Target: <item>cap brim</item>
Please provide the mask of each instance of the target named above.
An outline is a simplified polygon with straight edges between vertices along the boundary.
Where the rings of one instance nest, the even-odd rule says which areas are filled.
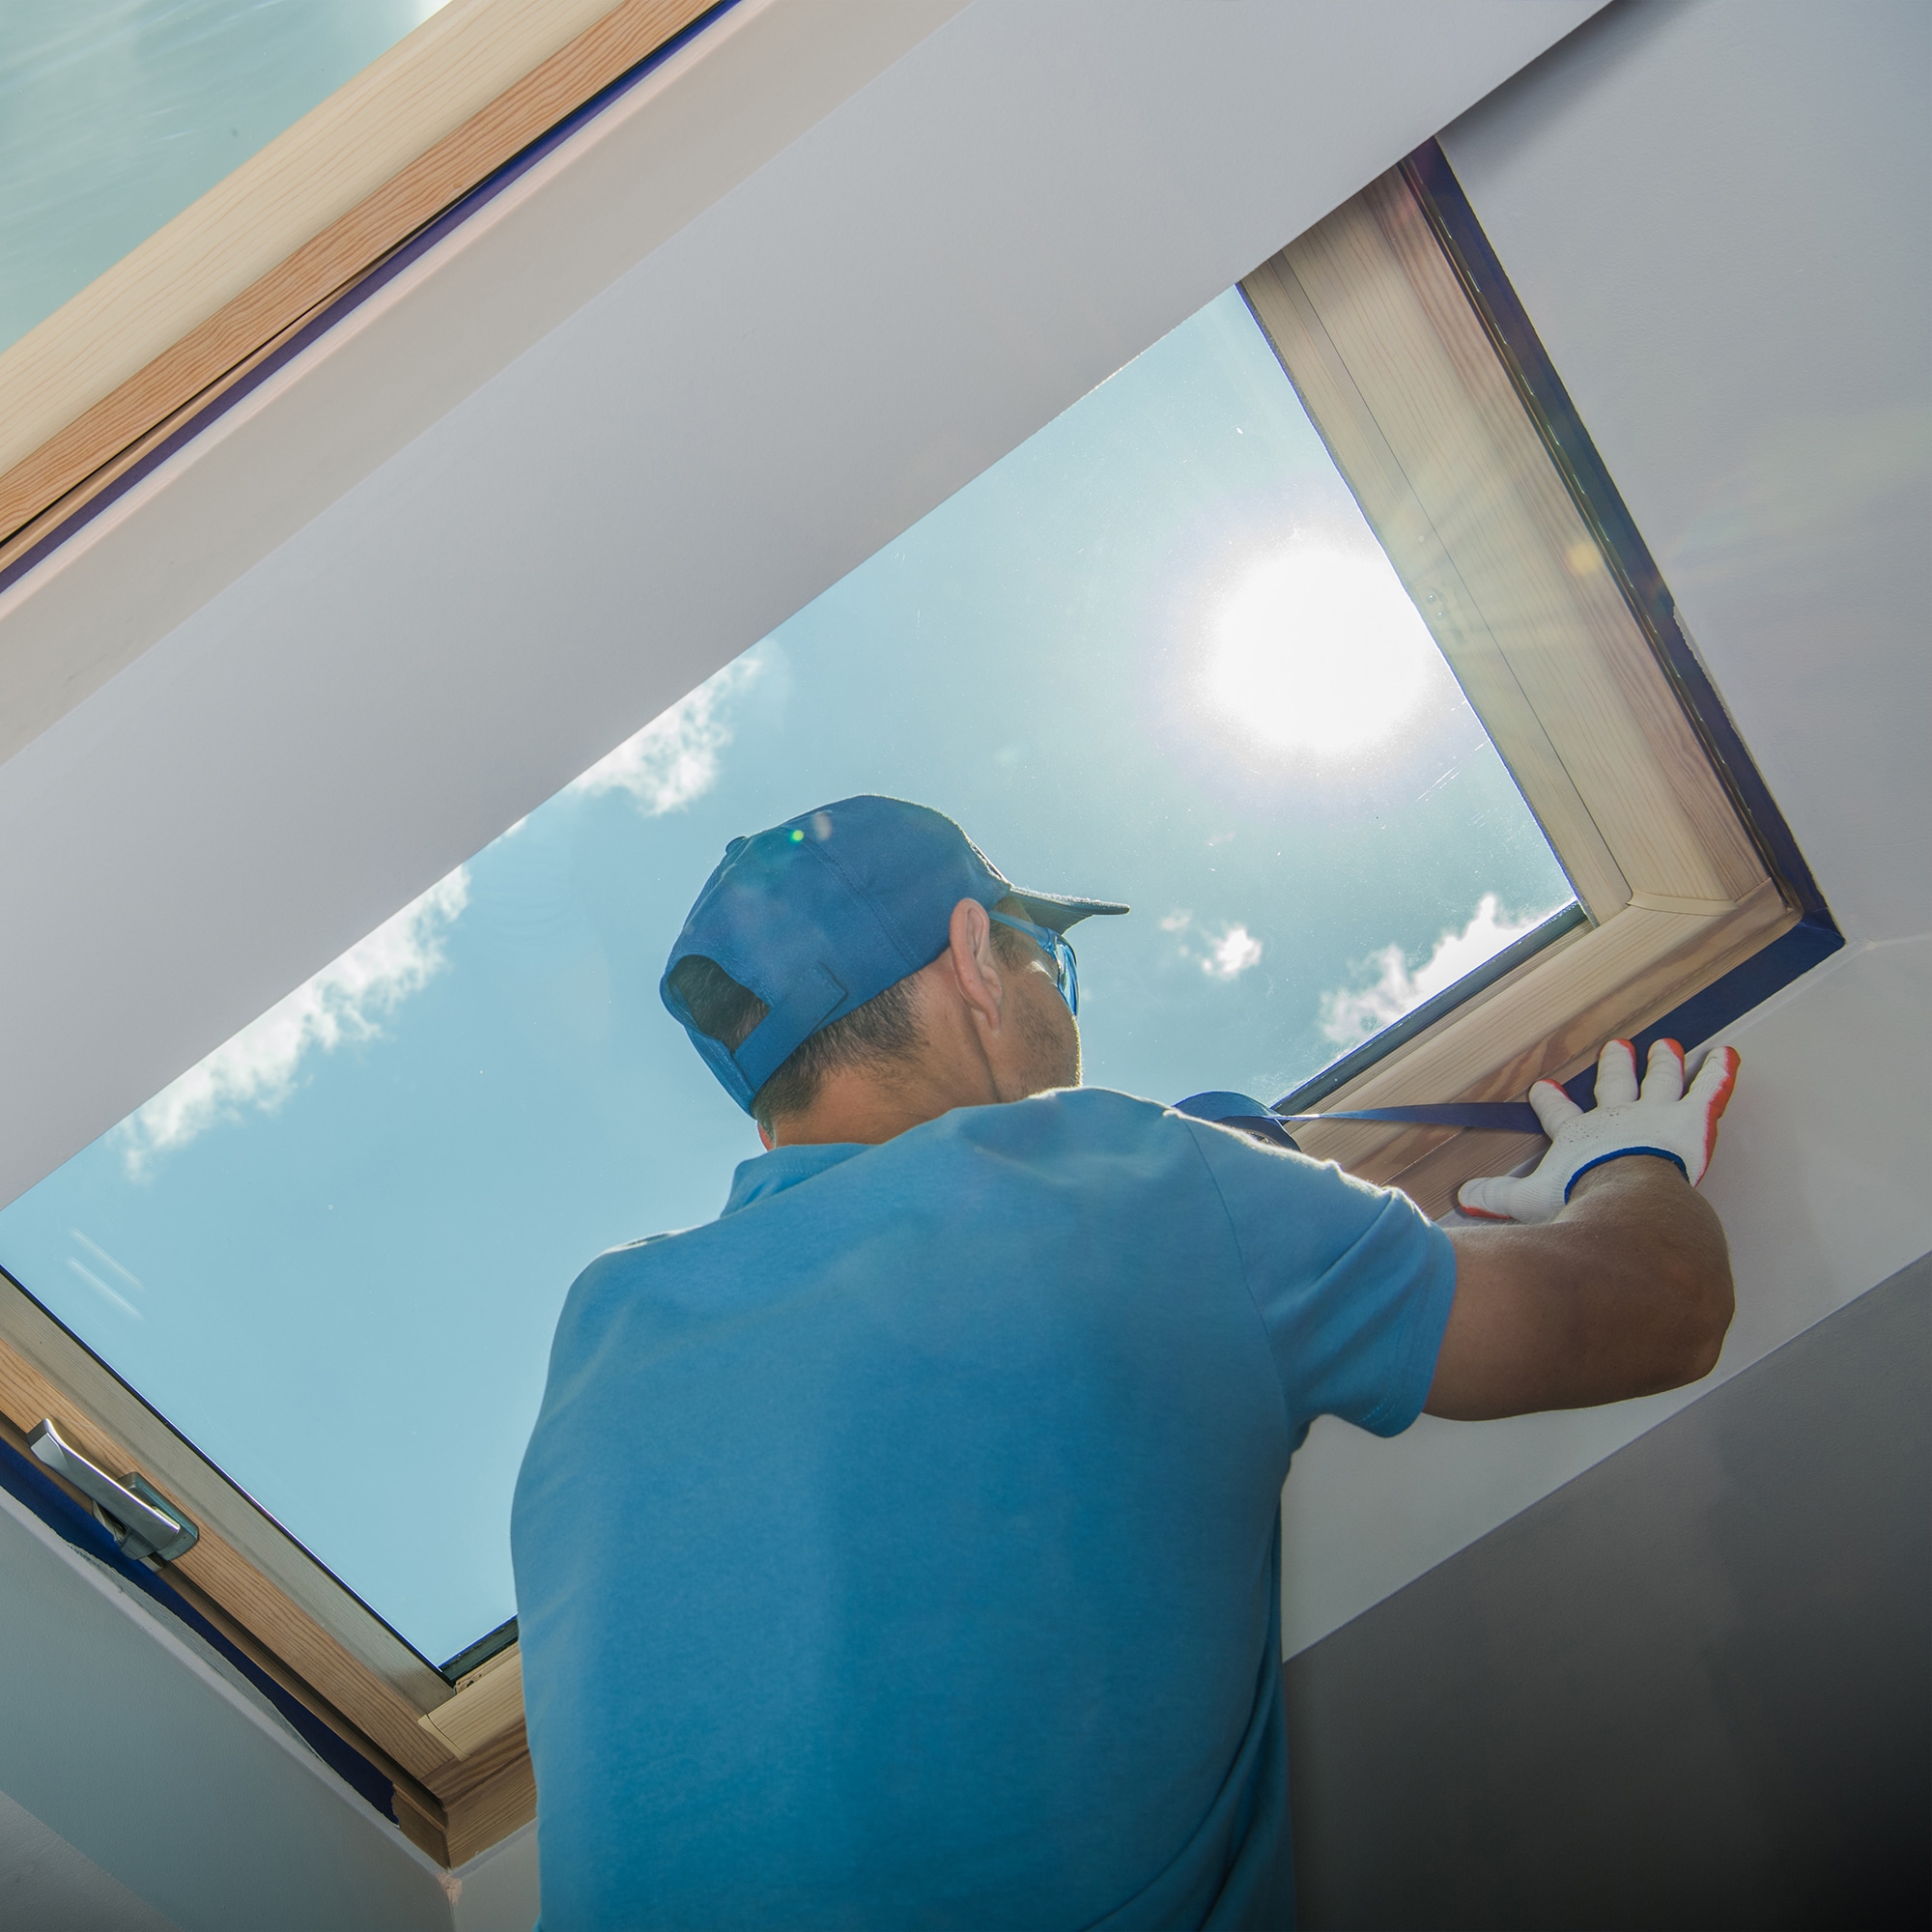
[[[1019,903],[1032,921],[1056,932],[1063,932],[1073,923],[1090,916],[1125,914],[1131,910],[1126,904],[1032,892],[1009,887],[1004,895]]]

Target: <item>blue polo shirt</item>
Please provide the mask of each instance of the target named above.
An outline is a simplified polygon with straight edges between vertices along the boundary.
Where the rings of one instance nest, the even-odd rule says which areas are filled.
[[[1272,1926],[1292,1922],[1278,1608],[1280,1485],[1314,1416],[1332,1412],[1383,1435],[1406,1429],[1424,1402],[1455,1287],[1451,1244],[1404,1197],[1145,1101],[1091,1088],[949,1114],[885,1144],[787,1147],[742,1164],[720,1220],[604,1254],[576,1281],[557,1328],[545,1400],[516,1490],[513,1529],[526,1715],[538,1783],[544,1932],[637,1926],[792,1928]]]

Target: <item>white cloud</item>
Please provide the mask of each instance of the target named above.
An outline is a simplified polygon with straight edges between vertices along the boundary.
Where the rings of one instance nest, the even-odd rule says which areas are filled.
[[[613,790],[629,791],[646,816],[656,816],[686,806],[708,791],[718,780],[720,754],[732,739],[723,713],[726,702],[760,674],[764,661],[753,651],[728,665],[572,781],[569,791],[594,794]]]
[[[372,1037],[380,1033],[379,1019],[426,983],[445,964],[444,938],[468,902],[469,881],[467,867],[459,867],[165,1089],[123,1123],[124,1160],[129,1176],[141,1178],[158,1153],[185,1145],[217,1122],[235,1119],[249,1105],[270,1111],[289,1097],[303,1061],[312,1050],[331,1051],[343,1041]]]
[[[1219,939],[1211,942],[1208,955],[1201,960],[1202,971],[1212,978],[1230,980],[1260,962],[1263,954],[1263,944],[1251,934],[1243,923],[1228,926]]]
[[[1264,944],[1242,923],[1225,925],[1216,937],[1204,925],[1193,935],[1207,950],[1198,952],[1187,936],[1194,927],[1194,915],[1187,909],[1177,909],[1157,921],[1160,931],[1179,937],[1177,952],[1179,959],[1198,965],[1207,977],[1230,981],[1261,961]]]
[[[1334,989],[1321,996],[1321,1031],[1330,1041],[1345,1047],[1359,1043],[1463,978],[1548,917],[1547,910],[1520,918],[1501,916],[1497,895],[1485,894],[1467,925],[1460,932],[1446,932],[1439,937],[1427,962],[1412,971],[1400,946],[1390,945],[1362,962],[1366,970],[1379,969],[1376,980],[1366,987]]]

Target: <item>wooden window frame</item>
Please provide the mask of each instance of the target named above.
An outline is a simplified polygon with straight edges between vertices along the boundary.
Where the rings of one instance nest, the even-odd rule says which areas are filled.
[[[0,355],[0,573],[65,530],[71,520],[296,338],[443,216],[617,90],[632,83],[733,4],[725,0],[447,0],[447,4]]]
[[[1429,143],[1244,279],[1241,290],[1328,448],[1574,882],[1588,920],[1556,920],[1428,1009],[1288,1096],[1296,1108],[1519,1097],[1541,1076],[1587,1089],[1596,1049],[1610,1035],[1705,1037],[1842,943],[1804,863],[1700,666],[1656,568],[1435,143]],[[44,1415],[94,1461],[144,1473],[198,1520],[202,1539],[161,1579],[183,1608],[366,1758],[393,1791],[393,1815],[412,1840],[447,1866],[464,1862],[535,1815],[515,1633],[452,1686],[24,1292],[0,1295],[0,1453],[24,1451],[24,1432]],[[1297,1131],[1308,1151],[1407,1191],[1432,1213],[1446,1212],[1460,1180],[1514,1163],[1541,1142],[1445,1130],[1319,1123]],[[697,17],[700,10],[633,3],[606,19]]]
[[[1815,883],[1695,655],[1666,587],[1436,144],[1431,141],[1244,279],[1241,290],[1339,468],[1565,867],[1588,918],[1405,1038],[1369,1048],[1288,1097],[1291,1110],[1368,1108],[1420,1101],[1520,1099],[1534,1079],[1552,1078],[1586,1095],[1605,1038],[1705,1037],[1842,943]],[[1462,1180],[1511,1166],[1542,1146],[1540,1138],[1340,1122],[1296,1129],[1303,1147],[1367,1179],[1401,1186],[1432,1214],[1447,1213]]]

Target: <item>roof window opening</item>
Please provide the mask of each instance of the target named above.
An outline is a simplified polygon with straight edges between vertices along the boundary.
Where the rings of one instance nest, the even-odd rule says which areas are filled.
[[[905,795],[952,813],[1009,876],[1128,900],[1134,915],[1076,929],[1087,1080],[1163,1100],[1216,1087],[1276,1098],[1378,1036],[1574,902],[1567,876],[1361,514],[1238,292],[1195,316],[607,756],[0,1214],[0,1263],[429,1661],[452,1658],[512,1614],[508,1507],[560,1300],[577,1271],[601,1248],[711,1218],[756,1139],[658,1004],[657,978],[687,908],[728,839],[861,790]]]

